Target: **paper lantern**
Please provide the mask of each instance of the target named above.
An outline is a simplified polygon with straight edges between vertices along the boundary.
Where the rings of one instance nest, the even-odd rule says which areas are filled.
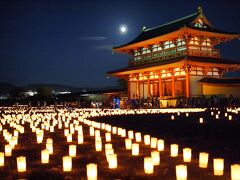
[[[135,134],[136,142],[141,142],[141,132],[136,132]]]
[[[183,151],[183,161],[186,162],[191,162],[191,153],[192,155],[191,151],[193,151],[189,148],[184,148]]]
[[[150,145],[150,135],[144,135],[144,144],[146,145]]]
[[[69,145],[69,156],[74,157],[76,157],[76,153],[77,149],[76,145]]]
[[[144,172],[147,174],[153,174],[154,169],[154,165],[151,157],[145,157],[144,160]]]
[[[111,133],[107,132],[106,134],[105,132],[105,136],[106,142],[110,142],[111,140]]]
[[[129,130],[128,133],[128,138],[133,139],[134,139],[134,132],[131,130]]]
[[[47,139],[46,143],[50,143],[53,144],[53,139],[51,138],[47,138]]]
[[[9,145],[5,145],[5,156],[8,157],[12,155],[12,147]]]
[[[67,136],[69,133],[69,129],[64,129],[64,136]]]
[[[97,164],[90,163],[92,164],[87,164],[87,179],[90,180],[97,180]]]
[[[231,180],[240,180],[240,164],[233,164],[235,165],[231,165]]]
[[[171,120],[174,120],[175,119],[173,114],[172,116],[171,114]]]
[[[125,146],[127,150],[133,149],[132,148],[132,139],[128,138],[126,139],[125,140]]]
[[[78,135],[78,144],[83,144],[84,139],[83,136],[84,135]]]
[[[156,151],[152,151],[151,153],[151,157],[154,165],[159,165],[160,163],[160,152]]]
[[[0,167],[3,166],[4,166],[4,152],[0,152]]]
[[[154,137],[151,137],[151,148],[157,148],[157,141],[158,139]]]
[[[109,168],[112,169],[118,168],[117,167],[117,154],[109,154],[108,160],[109,164]]]
[[[187,166],[185,165],[176,165],[176,179],[179,180],[187,180]]]
[[[229,115],[228,118],[228,120],[232,120],[232,115]]]
[[[100,132],[100,130],[95,130],[95,137],[101,137]]]
[[[171,157],[177,157],[178,155],[178,145],[176,144],[171,144],[170,148],[171,150]]]
[[[215,176],[222,176],[224,173],[224,159],[220,158],[215,158],[214,160],[213,158],[214,173]]]
[[[72,134],[67,134],[67,142],[72,142]]]
[[[97,152],[102,151],[102,141],[98,140],[99,141],[95,141],[95,148]]]
[[[70,172],[72,169],[72,157],[68,156],[64,156],[63,159],[63,171],[66,172]]]
[[[121,137],[126,137],[126,129],[122,129],[120,136],[121,134]]]
[[[203,123],[203,118],[200,118],[199,121],[199,123]]]
[[[25,172],[26,170],[26,157],[24,156],[21,156],[17,157],[17,166],[18,172]]]
[[[46,146],[46,148],[49,152],[49,154],[53,154],[53,144],[51,143],[47,143]]]
[[[42,143],[43,139],[43,134],[42,133],[38,133],[36,134],[37,138],[37,143],[39,143],[37,144]]]
[[[49,163],[49,152],[46,148],[45,150],[42,150],[41,153],[41,162],[44,164]]]
[[[105,151],[107,162],[109,162],[109,155],[114,154],[114,150],[112,149],[105,149]]]
[[[94,136],[94,127],[91,126],[90,129],[90,136]]]
[[[113,134],[117,134],[117,127],[112,127],[112,132]]]
[[[208,166],[208,160],[209,154],[205,152],[200,152],[199,155],[199,167],[202,168],[207,168]]]
[[[112,144],[108,143],[106,144],[105,145],[105,149],[112,149]]]
[[[139,154],[139,144],[136,143],[132,143],[132,155],[134,156],[138,156]]]
[[[216,115],[216,119],[219,119],[219,115],[217,113]]]
[[[159,144],[157,145],[158,147],[157,146],[158,151],[164,151],[164,140],[163,139],[159,139],[157,143]]]

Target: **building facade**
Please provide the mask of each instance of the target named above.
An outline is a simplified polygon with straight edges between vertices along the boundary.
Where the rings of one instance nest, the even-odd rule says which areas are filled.
[[[214,90],[207,91],[205,87],[216,86],[214,79],[219,80],[225,72],[232,71],[236,71],[240,70],[240,62],[221,58],[220,51],[214,47],[220,43],[232,40],[240,37],[238,33],[231,33],[216,29],[208,20],[203,13],[200,6],[197,12],[182,18],[156,27],[150,28],[143,27],[142,32],[132,41],[124,45],[112,48],[114,52],[130,54],[131,58],[128,67],[113,71],[107,73],[113,76],[126,79],[128,82],[128,98],[132,99],[141,98],[158,97],[161,99],[175,99],[179,97],[194,97],[203,95],[224,94],[225,92]],[[232,84],[230,83],[226,84],[222,83],[221,85],[233,89],[240,88],[240,79],[238,83]],[[210,83],[206,83],[208,78],[213,79]]]

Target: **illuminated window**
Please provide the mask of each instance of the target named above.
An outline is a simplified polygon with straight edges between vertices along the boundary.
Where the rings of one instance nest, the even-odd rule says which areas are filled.
[[[175,46],[172,41],[168,41],[164,42],[164,49],[169,49],[170,48],[175,47]]]

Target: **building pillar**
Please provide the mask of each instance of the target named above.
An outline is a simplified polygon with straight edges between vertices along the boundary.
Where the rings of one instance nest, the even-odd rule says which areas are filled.
[[[172,97],[175,98],[175,81],[174,72],[172,75]]]
[[[189,98],[190,96],[190,78],[189,71],[189,67],[186,67],[186,97]]]
[[[151,95],[150,84],[150,77],[148,77],[148,82],[147,80],[148,84],[148,97],[152,96]]]
[[[140,82],[138,77],[137,82],[137,98],[140,98]]]
[[[162,83],[161,72],[159,72],[159,90],[158,88],[159,92],[159,98],[161,99],[163,95],[163,90]]]

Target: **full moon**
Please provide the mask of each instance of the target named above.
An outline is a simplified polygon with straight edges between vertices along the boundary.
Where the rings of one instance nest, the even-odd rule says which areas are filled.
[[[125,34],[127,31],[127,26],[125,25],[121,25],[119,29],[122,34]]]

